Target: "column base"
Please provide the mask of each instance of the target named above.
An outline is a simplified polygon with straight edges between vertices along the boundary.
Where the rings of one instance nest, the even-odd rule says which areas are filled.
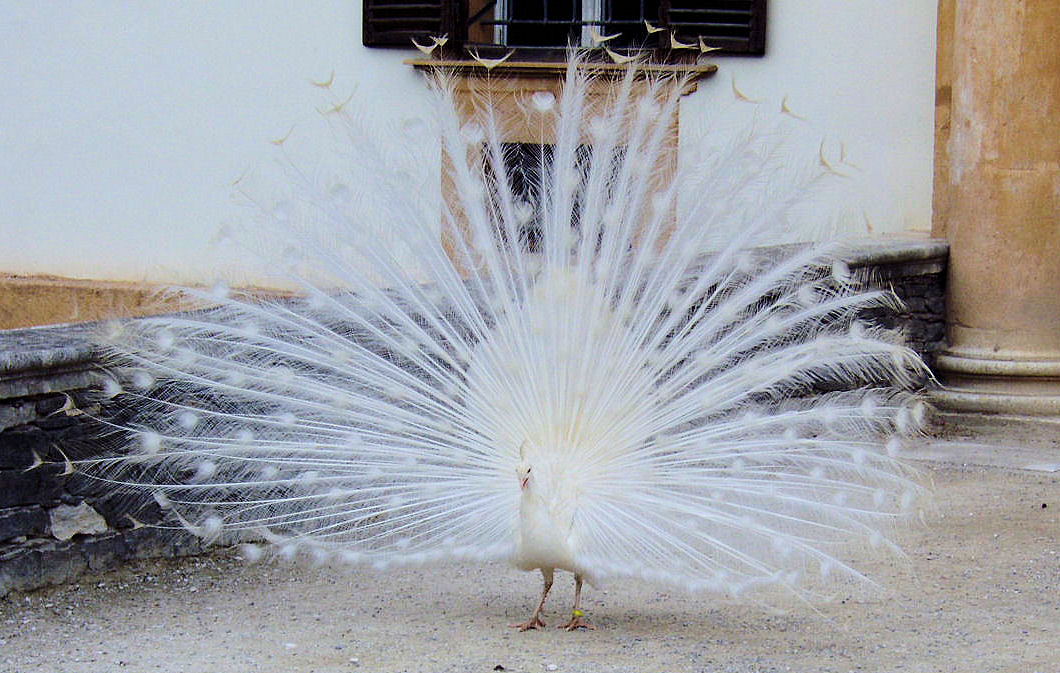
[[[1017,359],[1000,357],[992,358],[950,350],[939,354],[935,368],[943,385],[931,393],[934,404],[941,409],[956,412],[992,413],[1020,416],[1060,416],[1060,360]]]

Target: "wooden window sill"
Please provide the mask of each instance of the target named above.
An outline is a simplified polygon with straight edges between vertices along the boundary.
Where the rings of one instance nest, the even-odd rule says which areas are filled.
[[[509,77],[562,78],[566,72],[567,66],[566,62],[522,60],[518,61],[505,61],[489,68],[474,60],[453,59],[449,60],[437,59],[415,59],[406,59],[404,63],[422,71],[445,70],[464,77],[484,77],[488,76]],[[687,77],[695,81],[711,76],[717,71],[717,64],[641,64],[636,66],[640,72],[649,75]],[[580,64],[579,68],[600,76],[616,78],[621,77],[630,66],[622,64],[585,62]]]

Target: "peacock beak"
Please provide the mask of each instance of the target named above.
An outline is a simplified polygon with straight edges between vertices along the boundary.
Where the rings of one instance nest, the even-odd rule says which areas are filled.
[[[521,484],[521,489],[525,490],[527,488],[529,480],[529,475],[527,475],[522,478],[520,482]]]

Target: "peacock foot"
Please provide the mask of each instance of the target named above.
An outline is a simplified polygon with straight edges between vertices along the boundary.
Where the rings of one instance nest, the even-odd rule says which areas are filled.
[[[564,624],[558,625],[557,628],[561,628],[567,631],[573,631],[577,629],[582,628],[589,630],[596,630],[596,627],[583,619],[583,613],[579,610],[575,610],[570,621]]]
[[[539,617],[532,617],[524,622],[516,624],[507,624],[513,628],[518,628],[519,631],[529,631],[533,628],[544,628],[547,624]]]
[[[547,625],[540,617],[535,614],[527,622],[509,624],[509,627],[516,628],[518,631],[523,632],[539,628],[543,628]]]

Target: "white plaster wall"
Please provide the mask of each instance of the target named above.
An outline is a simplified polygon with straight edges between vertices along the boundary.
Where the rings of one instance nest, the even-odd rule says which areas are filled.
[[[826,158],[848,176],[849,189],[841,206],[849,212],[844,233],[851,236],[908,234],[925,235],[930,231],[933,169],[936,21],[937,3],[933,0],[797,0],[771,0],[769,7],[766,55],[759,59],[718,57],[718,75],[702,83],[682,108],[682,119],[711,118],[722,124],[733,124],[733,117],[746,117],[751,105],[734,103],[733,87],[759,104],[763,117],[776,113],[784,100],[791,111],[805,121],[798,124],[806,141],[801,150],[814,156],[824,139]],[[839,167],[836,160],[845,153],[846,165]]]
[[[233,198],[234,184],[270,185],[276,149],[269,141],[291,133],[284,147],[304,166],[329,155],[330,141],[314,121],[327,95],[309,82],[335,76],[331,95],[340,101],[351,93],[386,120],[424,113],[427,99],[418,75],[400,62],[416,52],[365,49],[360,43],[360,1],[323,0],[301,3],[266,0],[244,3],[144,0],[134,3],[100,0],[90,3],[0,1],[0,272],[101,279],[207,283],[224,267],[235,280],[258,281],[250,267],[229,258],[211,243],[220,225],[249,219],[246,207]],[[700,115],[731,99],[732,78],[746,94],[778,102],[786,93],[791,107],[847,144],[848,154],[883,196],[873,201],[879,231],[926,229],[930,221],[935,7],[933,0],[801,0],[797,2],[771,1],[767,57],[719,59],[720,73],[689,99],[682,114]]]

